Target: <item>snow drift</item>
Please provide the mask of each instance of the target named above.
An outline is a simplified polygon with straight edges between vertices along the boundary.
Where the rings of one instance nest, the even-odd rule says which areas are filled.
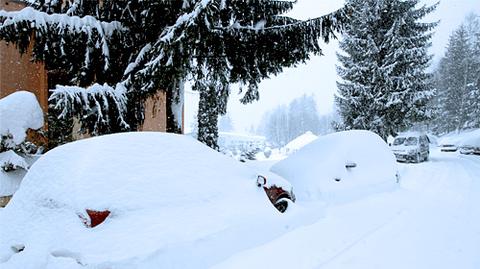
[[[152,268],[161,264],[163,268],[206,268],[242,249],[265,241],[286,230],[282,220],[289,218],[289,214],[280,214],[269,201],[263,189],[256,186],[256,172],[250,168],[207,147],[190,137],[158,133],[126,133],[86,139],[63,145],[48,152],[33,165],[10,203],[0,214],[0,265],[1,269],[14,268],[28,269],[33,268]],[[101,225],[88,229],[81,220],[87,216],[86,209],[101,211],[108,210],[112,213]],[[235,242],[234,238],[244,238],[239,242]]]
[[[278,174],[289,181],[293,186],[298,200],[315,200],[322,199],[328,202],[345,202],[373,193],[392,189],[396,187],[397,173],[395,157],[385,142],[377,135],[368,131],[347,131],[321,136],[315,141],[307,145],[289,157],[273,166],[270,171]]]
[[[28,128],[35,130],[42,127],[44,122],[42,110],[34,94],[26,91],[18,91],[0,99],[0,136],[4,152],[0,152],[0,197],[9,196],[13,194],[18,188],[29,166],[34,162],[36,158],[31,156],[25,156],[23,148],[19,145],[23,143],[26,137]],[[14,171],[6,172],[6,167]]]
[[[284,147],[287,153],[290,154],[295,152],[318,138],[319,137],[309,131],[299,136],[291,141]]]
[[[460,143],[459,141],[459,146],[467,146],[480,147],[480,129],[474,129],[474,130],[467,132],[459,137]]]
[[[34,94],[26,91],[18,91],[0,99],[0,134],[3,136],[12,135],[14,144],[19,144],[25,140],[27,130],[32,129],[36,130],[43,126],[43,113]]]

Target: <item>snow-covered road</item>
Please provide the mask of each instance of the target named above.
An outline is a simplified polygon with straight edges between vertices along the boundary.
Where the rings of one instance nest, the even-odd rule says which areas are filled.
[[[319,219],[314,223],[297,228],[270,242],[237,254],[214,268],[390,268],[456,268],[469,269],[480,268],[480,157],[460,155],[456,153],[447,153],[433,152],[429,162],[418,164],[400,164],[401,188],[394,192],[378,194],[355,202],[328,207],[325,217]]]

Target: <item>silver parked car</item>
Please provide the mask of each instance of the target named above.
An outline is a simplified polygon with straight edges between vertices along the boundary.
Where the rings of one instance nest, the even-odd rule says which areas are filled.
[[[428,160],[430,151],[429,144],[429,140],[427,136],[423,134],[411,134],[402,134],[396,137],[391,145],[391,148],[397,160],[397,161],[408,162],[413,162],[417,163]]]

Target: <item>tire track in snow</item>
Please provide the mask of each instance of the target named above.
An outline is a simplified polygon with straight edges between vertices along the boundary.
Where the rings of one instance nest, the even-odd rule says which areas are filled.
[[[434,155],[431,162],[403,166],[404,180],[407,188],[391,193],[375,195],[351,204],[331,207],[326,217],[313,224],[298,228],[268,243],[237,254],[214,268],[373,268],[480,268],[475,252],[476,239],[470,236],[472,232],[480,231],[471,217],[479,204],[472,205],[473,199],[478,199],[480,192],[480,163],[475,160],[465,160],[456,155],[438,153]]]
[[[411,166],[410,176],[415,176],[431,174],[434,176],[426,179],[427,184],[421,184],[419,189],[411,190],[418,194],[418,206],[390,225],[386,228],[372,234],[365,240],[370,240],[360,248],[356,245],[340,255],[329,264],[328,268],[450,268],[475,269],[480,268],[480,229],[478,225],[480,221],[480,210],[478,206],[480,199],[480,162],[471,160],[467,161],[458,156],[445,156],[445,158],[438,158],[437,163],[420,166]],[[427,194],[423,198],[422,194]]]

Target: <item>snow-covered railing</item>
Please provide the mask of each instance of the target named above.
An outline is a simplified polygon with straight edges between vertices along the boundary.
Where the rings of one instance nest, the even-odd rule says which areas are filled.
[[[124,117],[127,110],[127,90],[122,83],[118,83],[115,88],[105,84],[103,85],[95,84],[87,88],[83,88],[75,86],[65,86],[57,85],[55,89],[51,90],[52,94],[49,99],[49,102],[55,104],[54,109],[60,111],[59,118],[67,118],[71,116],[72,111],[84,111],[85,113],[74,116],[87,117],[91,115],[97,116],[93,132],[95,133],[102,124],[106,124],[110,121],[109,114],[113,111],[117,114],[119,125],[125,128],[129,127]],[[82,109],[73,109],[76,107],[82,107]]]

